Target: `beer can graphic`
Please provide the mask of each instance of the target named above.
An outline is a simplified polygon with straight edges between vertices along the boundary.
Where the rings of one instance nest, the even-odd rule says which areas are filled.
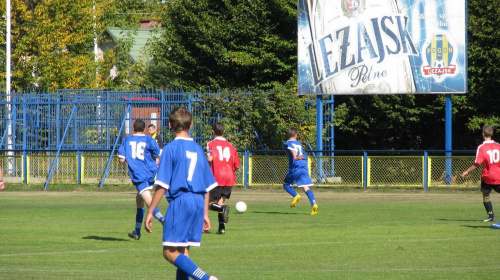
[[[458,33],[465,33],[465,0],[459,0],[448,5],[446,0],[299,0],[298,10],[298,67],[299,77],[298,82],[299,94],[390,94],[449,92],[465,92],[466,70],[465,36],[456,39]],[[446,87],[440,87],[440,83],[446,83]],[[457,39],[461,45],[456,43]]]

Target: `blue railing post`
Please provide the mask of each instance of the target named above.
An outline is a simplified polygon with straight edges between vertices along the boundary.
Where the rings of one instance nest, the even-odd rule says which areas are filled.
[[[81,150],[78,150],[77,153],[77,184],[81,184],[82,182],[82,176],[81,176],[83,171],[82,168],[82,154]]]
[[[452,95],[447,93],[446,97],[446,101],[445,108],[446,106],[445,119],[445,148],[446,152],[445,167],[445,180],[447,185],[452,185],[452,158],[451,160],[452,153],[450,152],[452,149]]]
[[[70,116],[61,140],[56,154],[54,158],[54,160],[49,171],[48,177],[45,184],[44,189],[45,191],[47,188],[49,183],[52,176],[53,171],[55,167],[64,142],[64,140],[67,134],[67,132],[71,123],[71,121],[76,110],[77,105],[73,105],[73,108],[71,112]]]
[[[363,151],[363,188],[367,188],[367,182],[368,168],[367,163],[368,163],[367,159],[368,155],[367,151]]]
[[[423,174],[423,184],[424,190],[427,190],[428,186],[428,152],[426,151],[424,151]]]
[[[23,184],[27,184],[28,182],[28,173],[29,171],[27,167],[27,152],[25,149],[23,152]]]
[[[244,179],[244,188],[247,189],[249,184],[249,151],[247,150],[245,150],[244,155],[244,175],[243,173]]]
[[[122,120],[121,125],[119,130],[113,147],[107,162],[99,187],[101,189],[103,186],[106,177],[109,170],[113,156],[120,139],[120,136],[122,132],[125,125],[126,119],[127,121],[127,116],[131,111],[131,105],[129,104],[126,110]]]
[[[317,95],[316,98],[316,150],[319,151],[315,154],[320,157],[324,154],[321,152],[323,149],[323,95]],[[324,179],[326,183],[326,177],[324,173],[323,167],[323,163],[322,158],[317,158],[316,161],[317,168],[316,169],[316,181],[319,183],[323,182]]]

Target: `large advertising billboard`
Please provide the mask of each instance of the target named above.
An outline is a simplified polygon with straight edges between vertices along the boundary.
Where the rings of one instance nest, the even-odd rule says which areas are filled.
[[[466,25],[466,0],[298,0],[298,94],[394,94],[465,93],[467,89],[467,48]]]

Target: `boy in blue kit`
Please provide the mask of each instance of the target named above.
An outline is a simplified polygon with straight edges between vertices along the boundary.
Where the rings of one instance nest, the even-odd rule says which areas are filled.
[[[297,203],[301,200],[301,196],[293,189],[293,184],[296,183],[298,188],[302,188],[308,197],[312,207],[311,215],[315,215],[318,213],[318,209],[313,192],[308,188],[314,185],[308,171],[307,160],[305,156],[302,144],[297,139],[298,128],[290,127],[287,132],[289,139],[283,145],[286,151],[289,161],[289,169],[284,180],[284,189],[294,198],[290,206],[295,207]]]
[[[142,119],[138,119],[133,123],[134,134],[123,139],[121,145],[118,150],[118,156],[121,163],[127,163],[130,177],[138,192],[136,196],[136,206],[137,206],[135,230],[127,235],[132,239],[139,240],[141,236],[140,232],[144,216],[144,204],[150,207],[152,198],[150,190],[153,189],[154,179],[157,169],[156,158],[159,157],[160,149],[153,138],[144,134],[145,127],[145,123]],[[153,209],[154,216],[162,223],[164,218],[156,206]]]
[[[210,223],[208,215],[208,209],[209,191],[218,185],[212,173],[202,147],[189,137],[189,130],[192,126],[192,114],[185,107],[180,107],[173,110],[170,115],[169,125],[175,135],[175,139],[163,148],[160,164],[155,183],[156,189],[150,207],[156,207],[164,195],[169,202],[165,218],[165,224],[163,230],[163,255],[166,260],[177,267],[176,280],[187,280],[191,277],[197,280],[217,280],[217,277],[208,275],[195,264],[189,257],[189,246],[200,246],[203,231],[210,230]],[[150,208],[146,216],[145,229],[151,233],[154,211]]]

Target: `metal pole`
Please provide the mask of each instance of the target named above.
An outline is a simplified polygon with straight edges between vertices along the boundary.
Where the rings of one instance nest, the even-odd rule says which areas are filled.
[[[452,163],[451,159],[452,153],[451,154],[452,146],[452,97],[451,93],[446,95],[445,112],[445,148],[446,152],[445,169],[445,178],[446,184],[451,185],[452,183],[451,179],[452,177]]]
[[[323,95],[317,95],[316,98],[316,147],[317,153],[316,155],[320,158],[316,158],[317,167],[316,174],[317,174],[316,179],[318,183],[321,183],[324,179],[326,183],[326,177],[324,173],[323,166],[322,158],[323,154],[322,150],[323,150]]]
[[[11,2],[10,0],[6,0],[6,55],[6,86],[7,102],[11,101],[10,91],[11,93]],[[9,108],[10,107],[10,103],[8,103]]]
[[[13,125],[12,107],[11,100],[12,102],[11,83],[11,0],[6,0],[6,62],[6,87],[7,109],[8,115],[12,118],[8,125],[7,144],[8,156],[14,156],[13,147]],[[12,158],[13,157],[9,157],[9,171],[13,171],[14,169]]]

